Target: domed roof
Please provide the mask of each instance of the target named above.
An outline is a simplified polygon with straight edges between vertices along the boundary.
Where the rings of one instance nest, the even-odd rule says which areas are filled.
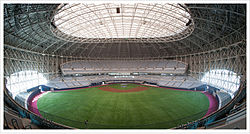
[[[47,54],[66,56],[70,56],[94,58],[135,58],[158,57],[167,57],[190,54],[219,48],[245,40],[246,40],[246,4],[176,4],[138,3],[130,4],[126,3],[116,4],[109,3],[97,4],[82,4],[4,4],[4,39],[5,47],[12,47],[18,49]]]

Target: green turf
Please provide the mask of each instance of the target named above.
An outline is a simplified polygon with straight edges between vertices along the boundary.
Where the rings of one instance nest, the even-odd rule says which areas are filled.
[[[138,87],[146,87],[142,85],[132,84],[128,83],[130,84],[112,84],[104,86],[105,87],[109,87],[121,90],[127,90]]]
[[[98,89],[100,87],[94,87],[92,88],[88,88],[76,90],[53,92],[48,93],[39,99],[37,103],[38,108],[42,116],[51,120],[70,126],[78,128],[150,128],[171,128],[183,123],[201,118],[206,114],[209,106],[209,100],[203,93],[197,92],[183,91],[152,87],[147,90],[138,92],[120,93],[109,92]],[[136,87],[141,85],[130,84],[129,87]],[[84,126],[84,120],[88,120],[88,125]],[[113,84],[115,85],[108,85],[114,87],[119,85]]]

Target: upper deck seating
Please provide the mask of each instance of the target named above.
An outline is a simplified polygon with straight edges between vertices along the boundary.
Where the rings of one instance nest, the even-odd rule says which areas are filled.
[[[61,65],[61,69],[64,75],[65,74],[80,74],[93,73],[122,72],[149,72],[162,73],[183,74],[186,72],[187,68],[187,64],[184,63],[179,61],[171,60],[83,60],[81,61],[74,61],[65,63]]]

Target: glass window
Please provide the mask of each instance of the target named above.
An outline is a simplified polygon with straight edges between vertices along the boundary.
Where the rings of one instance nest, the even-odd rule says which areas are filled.
[[[231,71],[227,70],[212,70],[210,72],[206,72],[201,81],[205,82],[209,85],[214,86],[220,89],[230,93],[231,95],[238,90],[239,86],[240,78],[240,76],[237,76],[237,74]]]
[[[13,98],[20,92],[26,91],[27,89],[40,85],[45,84],[47,83],[47,79],[44,77],[42,73],[38,73],[37,71],[20,71],[22,72],[15,73],[11,75],[11,76],[7,78],[7,85],[6,85],[9,91],[13,94]]]

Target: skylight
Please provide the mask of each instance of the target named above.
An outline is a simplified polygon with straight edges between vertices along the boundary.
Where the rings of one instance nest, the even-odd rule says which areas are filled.
[[[87,38],[151,38],[166,37],[173,36],[182,32],[185,30],[193,23],[190,15],[185,5],[179,4],[145,4],[141,3],[131,4],[121,4],[108,3],[104,4],[61,4],[58,9],[54,16],[52,25],[63,33],[74,37]]]
[[[13,99],[19,93],[25,91],[30,88],[40,85],[48,83],[47,82],[47,80],[42,73],[38,73],[37,71],[33,71],[27,70],[29,71],[23,71],[15,73],[10,75],[10,77],[7,77],[7,85],[6,85],[9,91],[13,94]]]

